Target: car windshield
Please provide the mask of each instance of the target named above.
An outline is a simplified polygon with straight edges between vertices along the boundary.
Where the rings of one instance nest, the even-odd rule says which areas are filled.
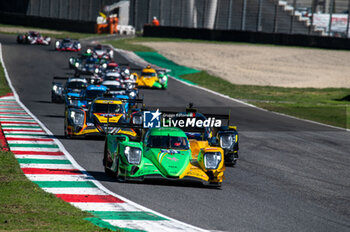
[[[142,71],[141,76],[148,77],[155,77],[156,75],[156,73],[152,72],[143,72]]]
[[[95,103],[93,106],[93,110],[92,108],[93,113],[124,113],[123,106],[119,104],[101,104]]]
[[[97,97],[103,96],[102,95],[106,92],[103,90],[87,90],[86,93],[86,98],[93,99]]]
[[[85,63],[88,64],[95,64],[95,59],[88,59],[90,58],[86,59]]]
[[[176,149],[184,150],[188,150],[189,148],[188,140],[184,137],[166,136],[149,136],[147,143],[147,147],[154,148]]]
[[[106,86],[109,90],[110,91],[116,91],[121,89],[121,88],[120,84],[119,86],[115,85],[103,85]]]
[[[71,82],[67,83],[67,88],[76,89],[83,89],[87,87],[87,84],[83,82]]]
[[[33,37],[38,37],[41,35],[39,33],[35,32],[30,32],[29,35]]]
[[[109,66],[106,68],[106,72],[115,72],[119,71],[119,67],[115,66]]]

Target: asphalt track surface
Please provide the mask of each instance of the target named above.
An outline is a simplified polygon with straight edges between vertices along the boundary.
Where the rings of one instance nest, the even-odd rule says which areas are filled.
[[[226,178],[221,189],[206,188],[196,184],[159,182],[133,183],[118,183],[112,178],[104,174],[102,163],[104,141],[96,139],[79,139],[69,140],[64,138],[63,123],[64,105],[50,103],[51,82],[53,76],[63,76],[73,72],[68,69],[68,58],[75,54],[54,51],[52,46],[40,46],[16,45],[15,36],[1,35],[0,40],[2,44],[5,64],[13,84],[22,101],[60,140],[77,162],[89,172],[107,188],[137,203],[179,220],[206,229],[228,231],[350,231],[350,133],[256,109],[186,85],[171,79],[168,90],[142,90],[146,105],[158,107],[173,106],[183,106],[192,101],[195,105],[213,107],[210,111],[224,111],[233,106],[232,118],[240,133],[240,160],[235,168],[228,167],[225,173]],[[117,62],[127,62],[115,54]]]

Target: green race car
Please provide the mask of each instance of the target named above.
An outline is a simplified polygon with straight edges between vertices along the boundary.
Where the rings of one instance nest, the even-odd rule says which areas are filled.
[[[142,130],[139,130],[139,137],[132,137],[118,133],[119,134],[107,134],[104,152],[103,164],[105,168],[105,172],[110,174],[112,173],[117,176],[118,180],[143,180],[149,178],[158,178],[176,180],[184,180],[199,181],[205,184],[216,186],[220,186],[223,180],[225,167],[224,162],[224,153],[221,147],[210,147],[207,141],[188,140],[186,135],[180,128],[167,127],[155,128],[150,129],[143,135]]]

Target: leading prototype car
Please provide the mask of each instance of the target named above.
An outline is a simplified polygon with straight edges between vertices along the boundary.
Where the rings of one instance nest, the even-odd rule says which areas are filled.
[[[224,172],[225,168],[224,161],[224,151],[219,147],[213,147],[209,146],[208,141],[189,140],[184,132],[180,128],[166,127],[154,128],[150,129],[142,136],[143,133],[137,137],[133,137],[120,133],[107,135],[105,145],[103,163],[106,174],[113,174],[117,176],[118,180],[142,180],[150,178],[158,178],[170,180],[182,180],[199,181],[206,185],[216,186],[220,186],[224,178]]]
[[[44,45],[50,45],[51,43],[51,38],[47,36],[43,36],[38,32],[33,31],[29,31],[28,33],[20,35],[17,36],[17,43],[22,44],[28,44],[35,45],[33,44]]]

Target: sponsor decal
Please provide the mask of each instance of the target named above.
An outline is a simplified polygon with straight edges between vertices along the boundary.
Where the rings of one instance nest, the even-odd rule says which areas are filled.
[[[164,153],[175,154],[179,154],[180,152],[181,151],[173,150],[161,149],[161,152]]]
[[[178,159],[175,157],[166,157],[167,159],[175,161],[175,162],[179,160],[180,159]]]
[[[193,128],[202,128],[215,127],[217,128],[222,126],[222,121],[214,117],[206,118],[202,118],[196,117],[196,113],[186,113],[166,114],[162,114],[157,108],[157,111],[144,111],[143,124],[144,128],[163,127],[171,127],[188,128],[192,127]]]
[[[143,118],[144,119],[143,126],[146,128],[159,128],[161,125],[160,121],[161,122],[160,118],[161,112],[160,114],[159,109],[156,110],[158,111],[144,111]]]

